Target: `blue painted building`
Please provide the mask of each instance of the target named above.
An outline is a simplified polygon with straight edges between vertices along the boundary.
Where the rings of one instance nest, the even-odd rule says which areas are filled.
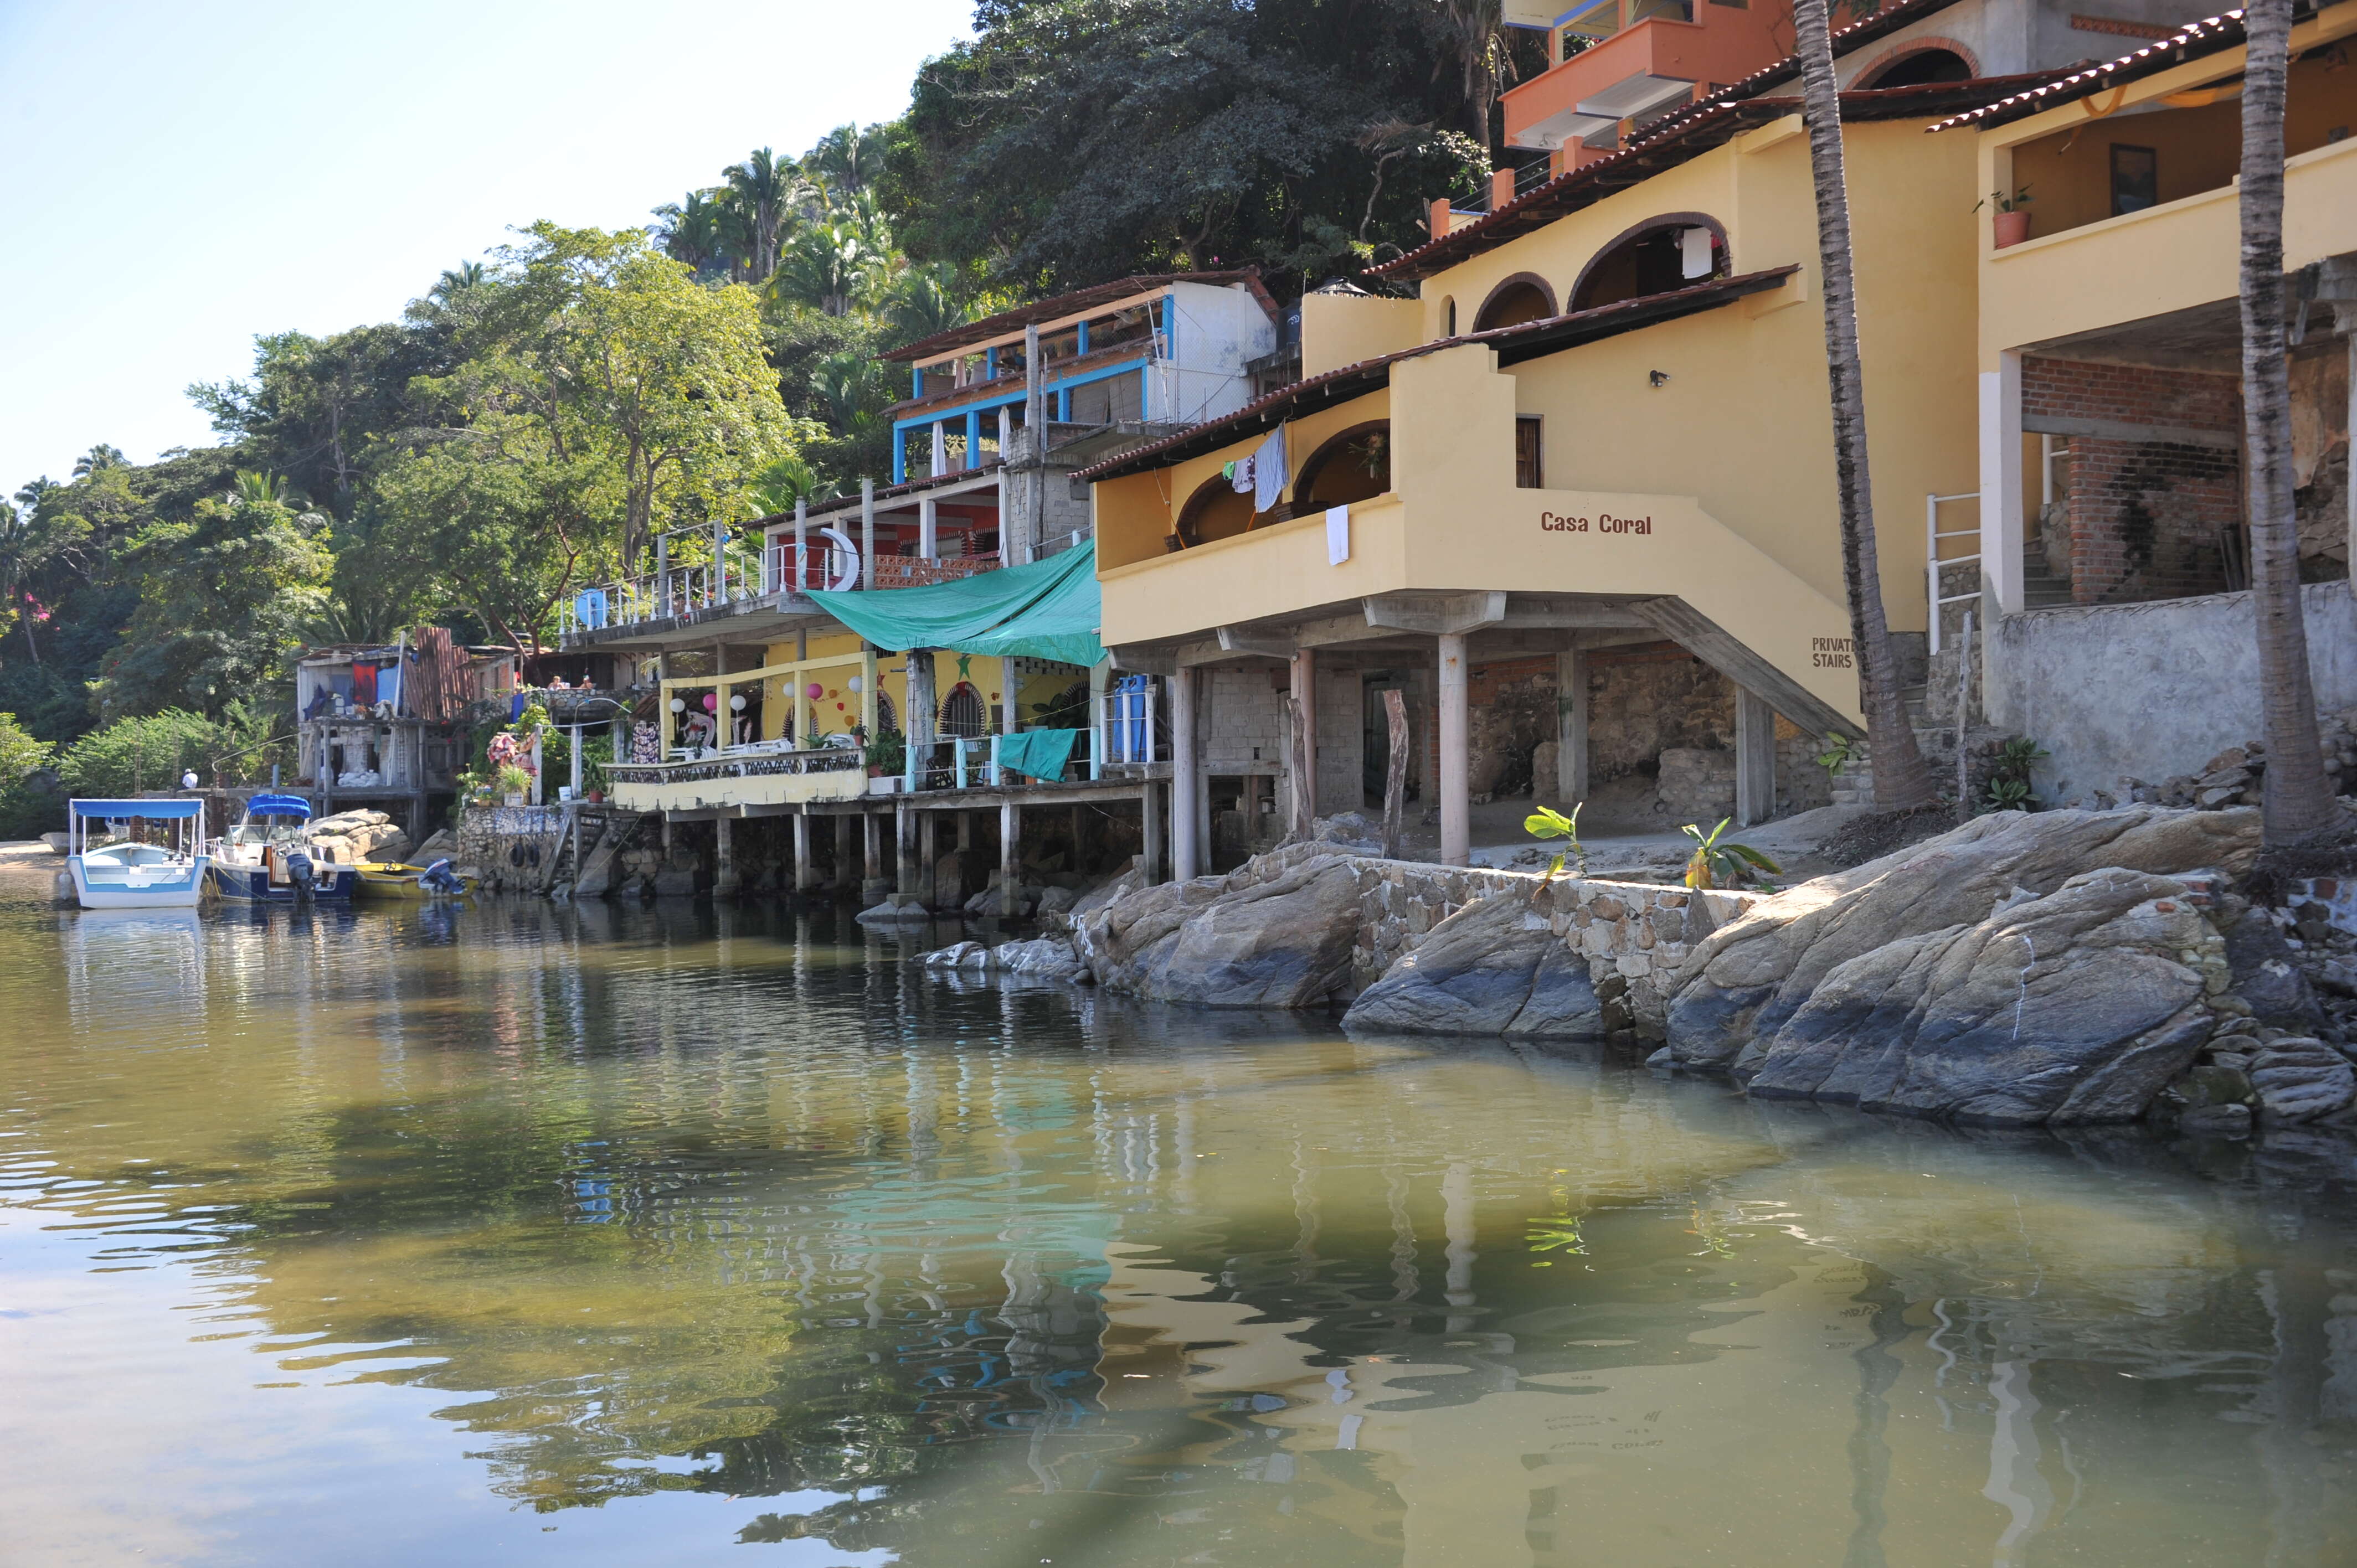
[[[1047,420],[1060,424],[1183,426],[1235,412],[1257,394],[1253,366],[1279,348],[1279,312],[1254,272],[1231,271],[1129,277],[1020,307],[920,340],[884,356],[909,367],[910,396],[888,411],[893,423],[892,485],[982,468],[997,460],[1004,443],[1024,424],[1028,387],[1024,353],[1028,329],[1038,328]]]

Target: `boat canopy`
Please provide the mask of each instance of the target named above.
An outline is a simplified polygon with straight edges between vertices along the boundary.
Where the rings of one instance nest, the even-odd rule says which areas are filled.
[[[156,819],[186,819],[200,816],[204,803],[200,799],[145,799],[108,800],[76,799],[69,802],[70,812],[82,817],[113,820],[140,818]]]
[[[888,590],[812,591],[808,597],[869,642],[892,652],[928,647],[971,654],[1039,658],[1090,667],[1105,658],[1099,633],[1103,615],[1092,541],[1039,561],[926,586]]]
[[[308,819],[313,811],[310,803],[302,797],[275,793],[256,793],[246,801],[245,811],[248,817],[273,816]]]

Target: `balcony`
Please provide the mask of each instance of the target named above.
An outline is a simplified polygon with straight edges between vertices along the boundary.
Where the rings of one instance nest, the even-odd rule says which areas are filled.
[[[1607,149],[1617,143],[1622,123],[1649,119],[1763,68],[1787,53],[1770,34],[1769,7],[1739,8],[1696,0],[1598,0],[1572,13],[1562,26],[1566,34],[1596,36],[1599,40],[1502,96],[1506,140],[1512,147],[1555,150],[1577,144]]]

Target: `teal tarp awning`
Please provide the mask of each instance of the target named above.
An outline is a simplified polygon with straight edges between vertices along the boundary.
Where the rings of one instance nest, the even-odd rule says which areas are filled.
[[[1061,779],[1080,732],[1069,729],[1036,729],[1011,735],[994,736],[996,758],[1001,766],[1038,779],[1051,781]]]
[[[974,655],[1032,657],[1092,667],[1105,657],[1098,634],[1102,615],[1092,542],[1038,562],[922,587],[884,590],[812,591],[807,596],[866,640],[889,652],[932,647]]]

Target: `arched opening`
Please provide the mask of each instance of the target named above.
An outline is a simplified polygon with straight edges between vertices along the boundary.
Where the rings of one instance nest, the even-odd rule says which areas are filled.
[[[1391,488],[1391,454],[1388,420],[1370,422],[1345,429],[1322,443],[1304,463],[1294,490],[1294,515],[1305,516],[1334,506],[1351,504],[1387,493]]]
[[[980,693],[970,682],[959,682],[942,702],[939,715],[939,734],[945,738],[978,738],[990,734],[987,711]]]
[[[1544,281],[1525,273],[1505,280],[1492,291],[1475,318],[1473,329],[1478,332],[1545,319],[1556,314],[1553,294]]]
[[[1441,337],[1452,338],[1458,335],[1457,323],[1457,306],[1454,297],[1450,295],[1443,298],[1444,328]]]
[[[1975,73],[1971,63],[1953,49],[1942,47],[1929,47],[1904,53],[1854,85],[1862,89],[1889,89],[1971,81]]]
[[[877,721],[879,731],[898,732],[899,728],[896,705],[888,693],[879,691],[877,694]]]
[[[1569,310],[1578,312],[1634,298],[1666,293],[1727,276],[1731,269],[1724,231],[1717,222],[1701,214],[1674,214],[1652,220],[1624,233],[1590,261],[1573,291]]]
[[[1250,528],[1254,517],[1254,498],[1250,491],[1237,492],[1225,476],[1215,474],[1194,491],[1181,510],[1175,532],[1182,547],[1191,547],[1243,533]]]

